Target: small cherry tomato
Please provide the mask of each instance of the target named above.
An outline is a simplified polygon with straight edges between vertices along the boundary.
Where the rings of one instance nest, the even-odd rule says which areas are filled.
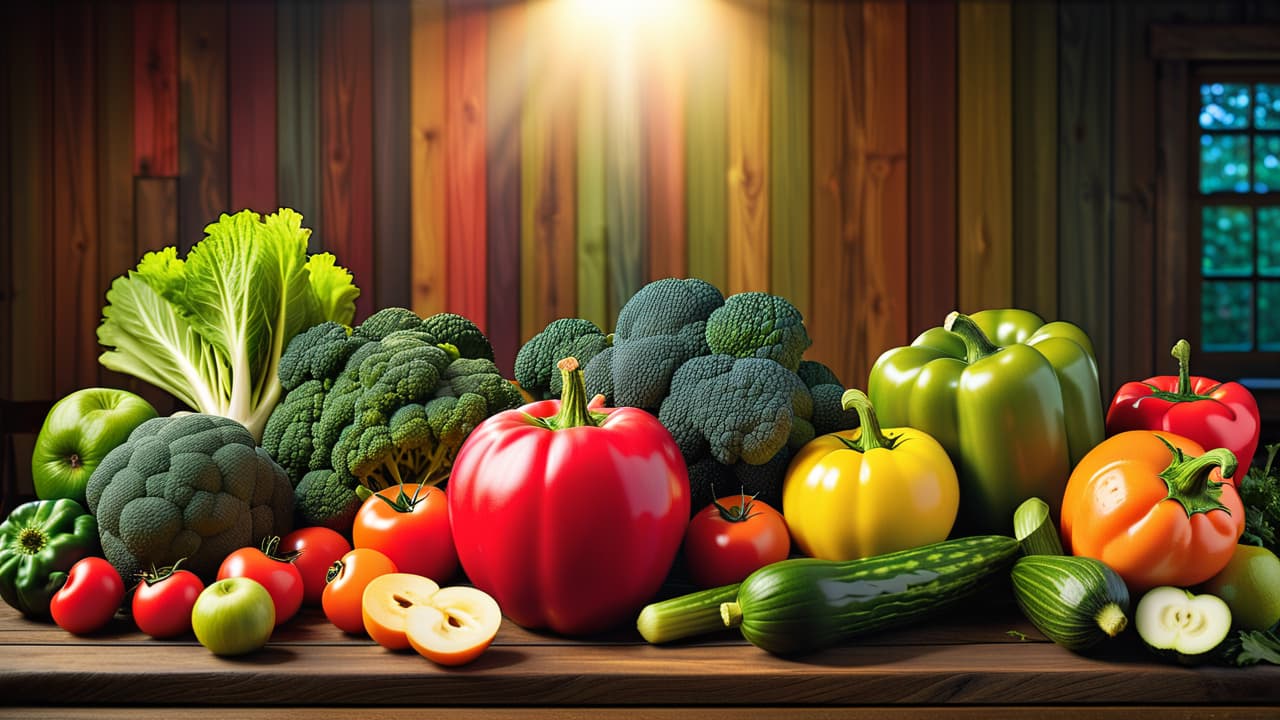
[[[790,538],[784,519],[778,511],[765,503],[744,494],[738,497],[729,496],[715,501],[697,513],[691,521],[685,535],[684,553],[692,579],[701,587],[716,587],[740,582],[753,572],[766,565],[786,559],[790,550]]]
[[[198,596],[204,588],[203,582],[192,572],[178,569],[178,562],[175,565],[147,574],[134,592],[132,603],[132,614],[137,626],[141,631],[154,638],[168,638],[182,635],[191,631],[192,610]]]
[[[353,547],[340,533],[325,527],[309,527],[295,530],[287,535],[281,540],[280,549],[287,553],[298,553],[293,561],[301,575],[304,587],[304,604],[316,606],[320,605],[330,567]]]
[[[91,633],[105,626],[112,618],[122,602],[125,590],[124,583],[117,570],[106,560],[100,557],[85,557],[71,567],[64,585],[53,596],[50,603],[50,612],[55,623],[68,632],[79,635]]]
[[[365,589],[372,580],[382,575],[399,572],[396,564],[382,552],[368,548],[358,548],[347,553],[329,569],[328,582],[322,594],[322,608],[327,618],[338,628],[348,633],[359,634],[365,633],[362,604]]]
[[[291,618],[298,612],[302,602],[304,591],[303,579],[298,569],[293,563],[294,555],[278,553],[280,538],[273,536],[264,541],[262,549],[252,548],[240,548],[226,557],[219,568],[217,581],[232,577],[245,577],[255,580],[264,586],[271,596],[275,607],[275,622],[277,626]]]
[[[366,499],[357,512],[352,531],[354,548],[370,548],[380,551],[395,563],[400,572],[424,576],[442,585],[457,571],[458,558],[453,540],[446,494],[439,488],[414,484],[405,484],[382,490]]]

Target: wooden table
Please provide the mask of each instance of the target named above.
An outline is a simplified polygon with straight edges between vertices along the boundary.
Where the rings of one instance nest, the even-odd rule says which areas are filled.
[[[189,637],[173,641],[148,640],[122,618],[94,637],[76,638],[51,625],[27,621],[7,607],[0,607],[0,717],[90,717],[103,720],[140,717],[143,705],[159,716],[189,720],[208,717],[406,718],[543,717],[665,718],[690,713],[746,719],[773,717],[1002,718],[1024,716],[1134,718],[1280,717],[1280,667],[1191,669],[1152,661],[1129,632],[1099,657],[1083,658],[1050,644],[1011,607],[978,608],[912,629],[879,634],[852,645],[790,660],[768,656],[730,633],[672,647],[648,647],[631,629],[588,641],[572,641],[504,624],[493,646],[475,664],[457,669],[439,668],[413,653],[391,653],[364,639],[343,635],[311,609],[278,630],[265,650],[238,660],[214,657]]]

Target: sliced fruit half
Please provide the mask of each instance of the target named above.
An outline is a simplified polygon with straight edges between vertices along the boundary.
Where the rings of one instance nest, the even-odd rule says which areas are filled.
[[[496,635],[501,623],[501,613],[497,602],[489,595],[473,587],[456,586],[442,589],[435,593],[429,605],[416,605],[407,611],[407,637],[410,645],[420,654],[438,664],[452,666],[461,665],[472,661],[488,647]]]
[[[432,597],[439,591],[439,587],[434,581],[422,576],[405,573],[391,573],[379,576],[370,581],[363,593],[361,606],[365,631],[380,645],[391,650],[400,650],[410,647],[406,632],[410,610],[420,607],[431,607]]]
[[[1184,657],[1200,655],[1213,649],[1225,639],[1230,630],[1232,621],[1230,608],[1220,598],[1207,594],[1197,595],[1180,588],[1165,586],[1153,589],[1144,595],[1136,608],[1135,625],[1140,636],[1147,645],[1155,650],[1175,652]]]

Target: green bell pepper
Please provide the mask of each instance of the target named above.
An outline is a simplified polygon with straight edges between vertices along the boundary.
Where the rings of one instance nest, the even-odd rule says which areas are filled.
[[[81,559],[96,553],[100,544],[96,520],[75,500],[59,499],[28,502],[16,508],[0,526],[0,596],[6,603],[30,617],[48,617],[51,598],[63,585],[72,566]]]
[[[880,356],[869,374],[868,393],[884,425],[913,427],[934,436],[947,451],[957,469],[962,489],[955,534],[1008,533],[1015,508],[1029,497],[1044,497],[1056,516],[1071,468],[1105,436],[1096,362],[1089,337],[1077,326],[1064,322],[1045,323],[1037,314],[1020,309],[985,310],[969,316],[951,312],[944,327],[927,329],[909,346],[891,349]]]

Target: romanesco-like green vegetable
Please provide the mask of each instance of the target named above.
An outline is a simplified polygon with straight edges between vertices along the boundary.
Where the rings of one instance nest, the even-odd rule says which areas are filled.
[[[562,318],[553,321],[521,347],[515,359],[514,374],[521,387],[536,398],[547,399],[560,397],[562,386],[561,374],[557,369],[557,363],[567,357],[577,358],[581,366],[585,367],[593,358],[612,344],[612,339],[591,321],[579,318]]]
[[[168,566],[185,557],[184,567],[210,580],[225,556],[239,548],[258,544],[266,536],[286,534],[292,526],[295,497],[287,475],[255,442],[247,429],[235,421],[216,415],[193,414],[152,419],[138,426],[127,441],[110,452],[92,474],[85,490],[90,511],[96,516],[104,555],[124,578],[131,578],[150,566]]]
[[[812,343],[806,331],[801,314],[790,302],[780,296],[759,292],[746,292],[730,296],[706,321],[706,340],[711,353],[743,358],[754,357],[774,360],[794,373],[799,366],[803,353]]]

